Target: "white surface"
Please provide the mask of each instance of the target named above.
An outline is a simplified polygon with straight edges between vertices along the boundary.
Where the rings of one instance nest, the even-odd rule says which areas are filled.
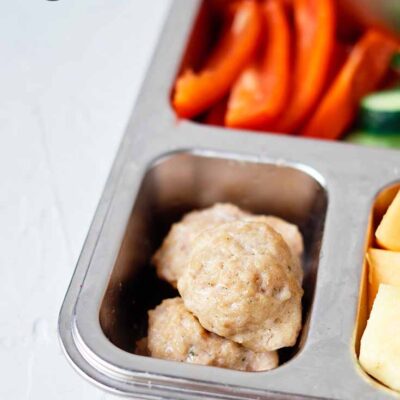
[[[93,386],[75,372],[62,354],[57,337],[58,312],[123,132],[169,5],[168,0],[61,0],[57,1],[35,0],[0,1],[0,302],[0,399],[86,399],[108,399],[114,397]]]

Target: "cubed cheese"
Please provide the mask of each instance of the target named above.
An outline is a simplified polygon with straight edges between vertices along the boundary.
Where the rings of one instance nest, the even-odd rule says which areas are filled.
[[[370,308],[371,308],[379,287],[380,283],[388,284],[396,286],[400,286],[400,252],[395,252],[386,250],[370,248],[367,253],[367,258],[369,266],[369,290],[368,295]]]
[[[359,360],[364,370],[372,376],[392,389],[400,391],[400,287],[396,287],[391,285],[381,284],[378,291],[367,325],[361,340],[360,355]]]
[[[400,251],[400,189],[396,196],[390,205],[386,213],[383,217],[381,222],[378,227],[375,234],[378,244],[382,247],[386,249],[396,251]]]

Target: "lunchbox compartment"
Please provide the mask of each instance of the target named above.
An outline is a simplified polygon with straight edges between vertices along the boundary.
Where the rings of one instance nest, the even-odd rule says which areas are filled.
[[[394,1],[386,0],[379,5],[367,0],[340,0],[335,3],[336,20],[341,22],[336,25],[337,31],[336,35],[337,47],[342,49],[330,61],[332,75],[335,64],[337,69],[345,63],[344,48],[347,57],[368,27],[376,27],[381,31],[386,31],[393,35],[398,35],[398,27],[393,20]],[[199,2],[198,11],[179,61],[174,78],[170,83],[170,107],[174,109],[173,100],[176,82],[183,73],[188,70],[198,74],[207,63],[207,58],[212,52],[220,38],[224,23],[221,10],[228,5],[229,0],[204,0]],[[221,127],[226,132],[233,130],[244,132],[252,131],[264,134],[283,134],[291,136],[298,136],[316,110],[317,105],[322,101],[333,80],[331,76],[325,84],[325,88],[312,108],[305,115],[302,122],[298,124],[297,128],[286,131],[274,130],[274,123],[269,124],[269,128],[251,128],[251,123],[240,127],[233,128],[225,126],[223,122],[223,111],[230,93],[226,94],[224,98],[214,102],[209,108],[189,119],[192,123],[197,123],[205,128],[214,125]],[[396,140],[396,134],[383,135],[383,132],[371,133],[360,122],[360,115],[354,115],[346,130],[336,140],[362,146],[398,148],[400,141]],[[368,93],[396,87],[398,78],[397,73],[387,71],[385,77],[373,90],[369,90]],[[293,10],[288,13],[292,35],[295,31]],[[323,136],[304,136],[309,139],[330,140]],[[285,110],[278,115],[278,120],[284,116]],[[289,98],[293,96],[293,87],[288,95]],[[360,98],[357,107],[362,103]],[[292,71],[295,65],[291,65]],[[335,77],[340,73],[336,72]]]
[[[284,165],[272,162],[254,162],[220,156],[209,156],[187,152],[183,152],[164,157],[156,161],[147,172],[143,180],[133,208],[117,260],[112,271],[109,282],[100,310],[100,323],[105,334],[114,345],[128,352],[134,352],[136,340],[145,336],[147,328],[147,311],[161,302],[163,298],[173,297],[178,294],[169,284],[158,279],[150,262],[151,256],[161,243],[171,225],[191,210],[204,208],[219,202],[229,202],[257,214],[267,214],[279,216],[298,225],[304,236],[305,245],[304,266],[305,270],[303,308],[303,329],[297,344],[294,348],[282,350],[280,356],[282,363],[293,357],[304,345],[308,331],[307,327],[311,312],[318,265],[318,261],[327,204],[327,192],[319,181],[308,173],[304,171],[305,167]]]
[[[370,247],[374,247],[375,243],[375,232],[384,214],[400,188],[400,183],[395,183],[387,186],[378,193],[374,200],[371,211],[366,238],[365,253]],[[368,286],[369,266],[365,257],[364,259],[360,285],[359,300],[356,324],[354,338],[354,351],[358,361],[360,349],[360,342],[367,323],[370,311],[369,306],[370,302],[369,299]],[[388,389],[380,383],[363,371],[362,367],[358,363],[358,368],[362,374],[370,383],[383,389]]]

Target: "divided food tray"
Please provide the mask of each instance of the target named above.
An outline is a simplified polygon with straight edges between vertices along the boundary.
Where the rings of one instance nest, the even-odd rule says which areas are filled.
[[[173,6],[97,210],[60,313],[59,332],[65,353],[75,367],[89,379],[107,389],[139,399],[200,399],[289,399],[314,398],[341,399],[386,399],[395,394],[363,373],[357,362],[358,341],[366,319],[357,321],[360,288],[364,283],[363,268],[365,248],[368,244],[371,214],[376,196],[385,188],[400,181],[399,151],[368,148],[337,142],[316,141],[281,135],[265,134],[207,126],[189,121],[177,121],[170,104],[170,91],[200,5],[199,1],[176,0]],[[188,211],[209,206],[217,202],[231,202],[254,213],[278,215],[298,224],[304,236],[306,247],[304,262],[305,272],[303,309],[304,322],[301,336],[295,348],[281,353],[281,364],[277,369],[266,372],[245,372],[162,360],[133,354],[135,340],[145,335],[146,312],[164,298],[174,296],[173,290],[155,278],[148,260],[172,224]]]

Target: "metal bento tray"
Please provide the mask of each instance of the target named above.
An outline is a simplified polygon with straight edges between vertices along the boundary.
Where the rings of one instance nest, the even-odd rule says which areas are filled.
[[[65,353],[76,369],[93,382],[109,390],[141,399],[283,399],[318,398],[341,399],[389,399],[394,394],[367,376],[358,365],[354,341],[359,292],[371,210],[378,193],[390,184],[400,181],[399,151],[364,147],[342,143],[303,139],[281,135],[265,134],[207,126],[188,121],[177,121],[170,104],[170,92],[200,1],[178,0],[174,3],[95,215],[60,313],[59,332]],[[304,323],[296,348],[281,353],[282,365],[269,372],[245,372],[163,360],[132,354],[135,340],[144,335],[146,311],[175,292],[156,278],[149,265],[149,258],[172,223],[188,211],[224,201],[232,202],[252,212],[278,215],[298,224],[305,238]]]

